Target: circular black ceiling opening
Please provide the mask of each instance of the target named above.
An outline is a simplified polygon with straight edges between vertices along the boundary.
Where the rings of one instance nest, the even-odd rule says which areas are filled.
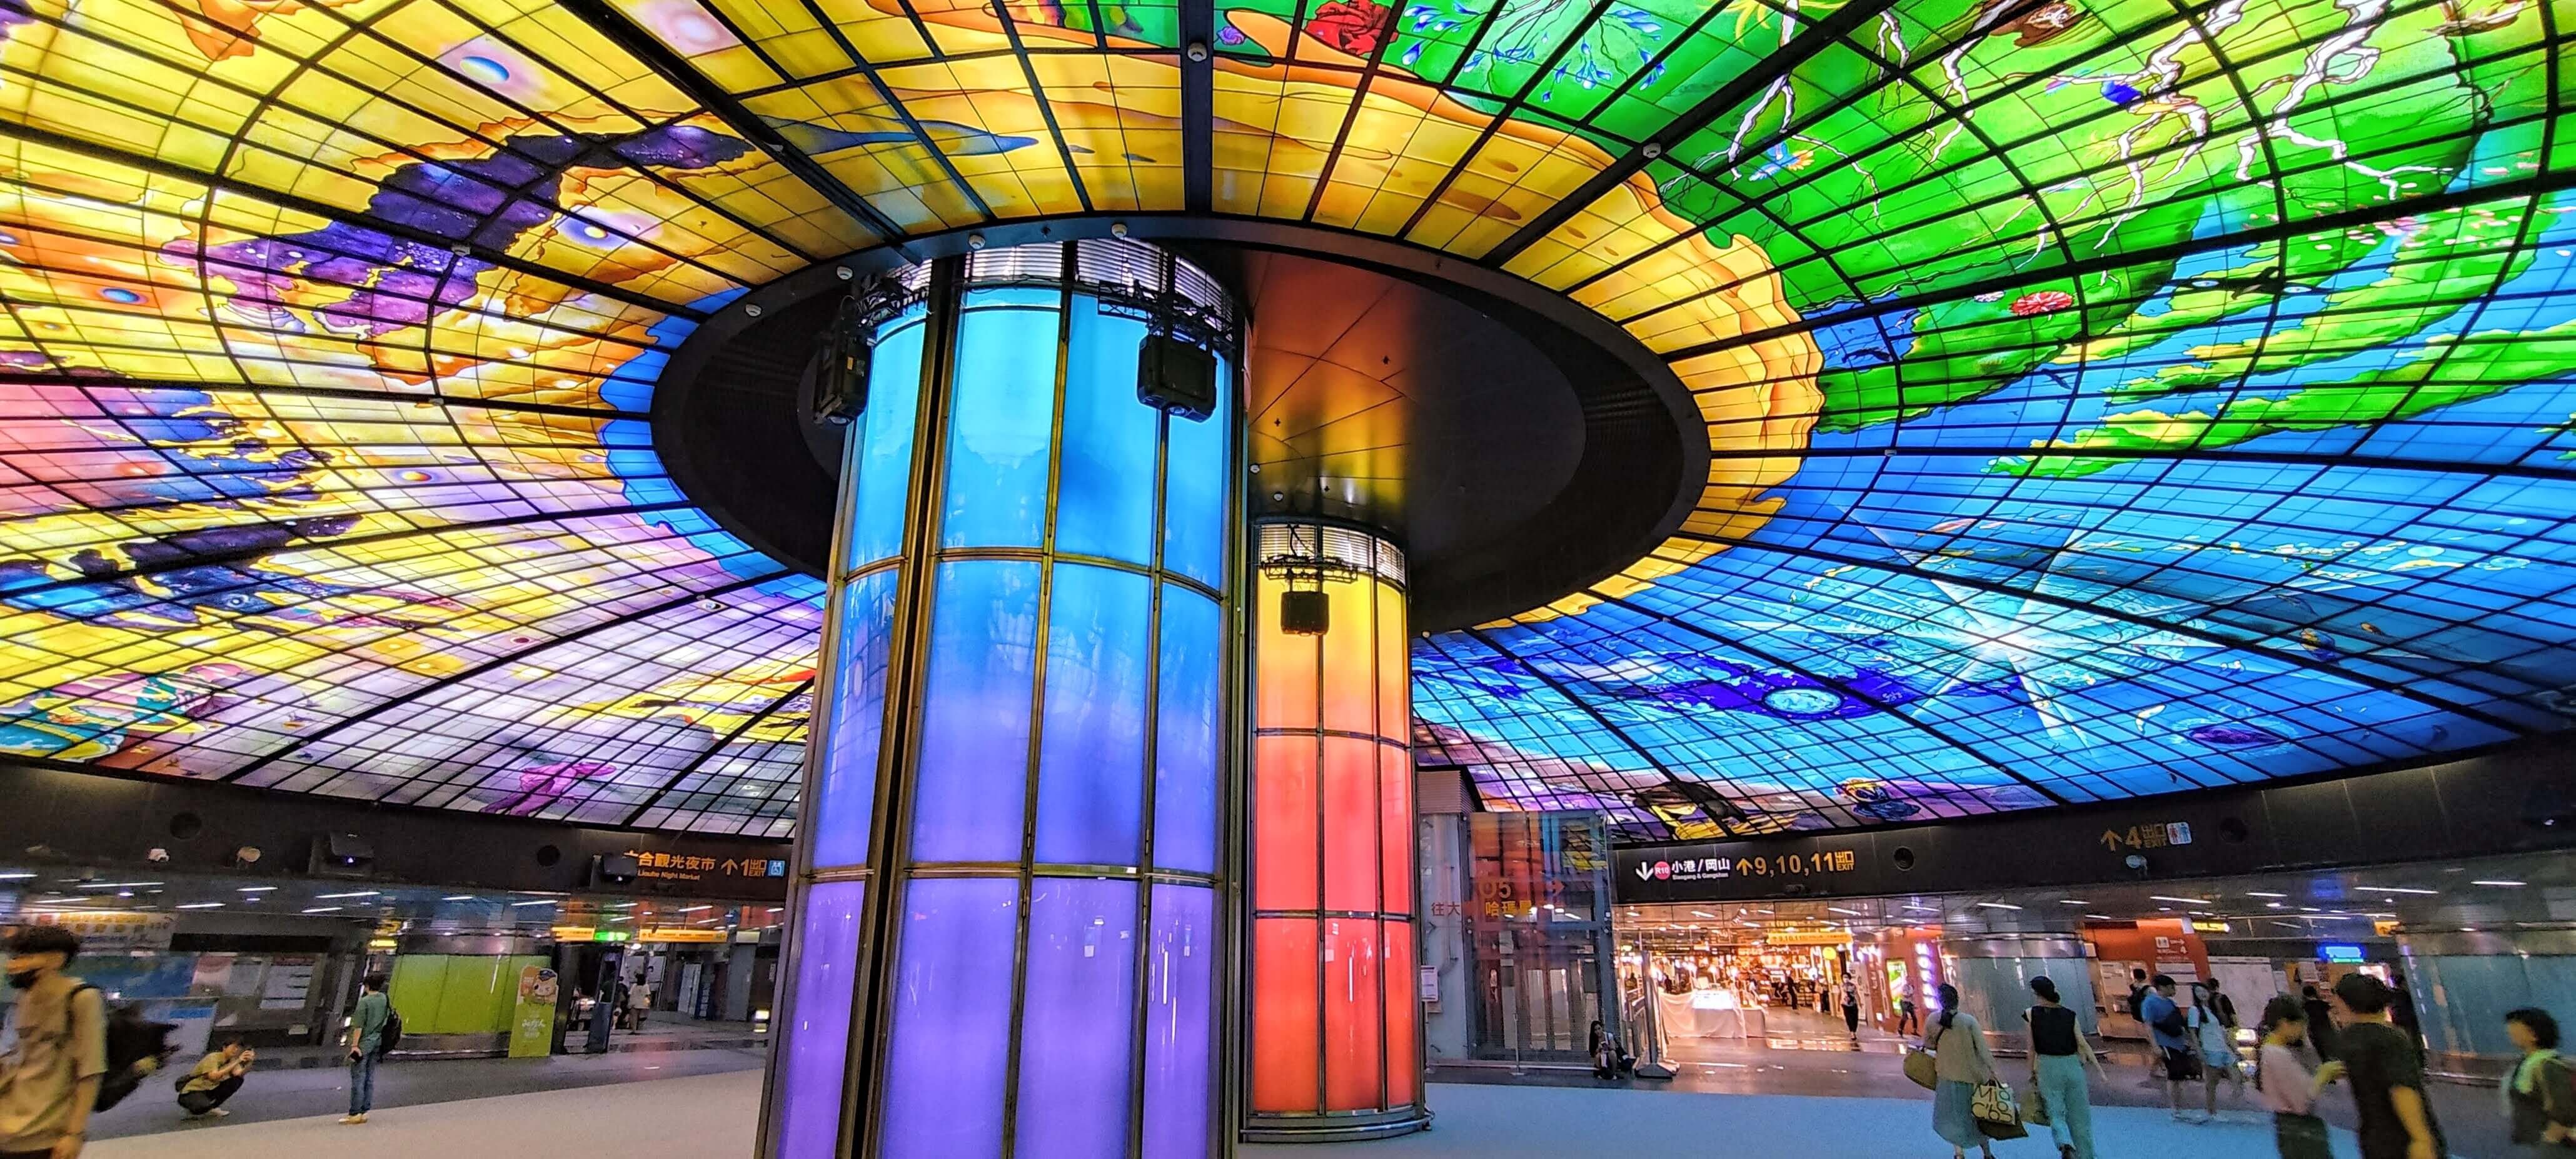
[[[1694,406],[1659,360],[1585,309],[1511,279],[1461,284],[1455,264],[1312,231],[1232,226],[1227,235],[1155,238],[1228,284],[1251,315],[1245,372],[1248,506],[1253,514],[1302,513],[1378,526],[1407,549],[1415,627],[1428,632],[1481,623],[1537,607],[1621,570],[1671,533],[1697,496],[1708,452]],[[679,349],[654,394],[654,444],[682,490],[748,543],[814,575],[823,574],[830,546],[840,430],[808,419],[806,365],[848,282],[829,266],[791,277],[731,305]],[[1060,229],[995,244],[1062,240]],[[1319,254],[1317,242],[1377,252]]]

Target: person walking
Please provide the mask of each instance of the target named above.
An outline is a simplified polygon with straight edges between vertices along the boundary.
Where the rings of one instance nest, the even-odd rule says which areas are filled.
[[[2309,1045],[2321,1063],[2332,1061],[2334,1056],[2334,1024],[2331,1008],[2314,984],[2302,986],[2301,1005],[2306,1018],[2306,1036]]]
[[[2061,995],[2052,979],[2042,976],[2031,979],[2029,986],[2039,1001],[2027,1011],[2032,1089],[2047,1111],[2061,1159],[2094,1159],[2091,1112],[2085,1069],[2089,1065],[2096,1074],[2102,1074],[2101,1063],[2079,1027],[2076,1012],[2062,1004]]]
[[[391,1003],[385,992],[388,979],[384,974],[370,974],[361,983],[362,992],[350,1015],[347,1042],[349,1054],[350,1086],[349,1113],[339,1121],[344,1124],[364,1124],[372,1106],[375,1073],[384,1050],[383,1035],[391,1014]]]
[[[2523,1054],[2498,1088],[2516,1155],[2564,1157],[2576,1136],[2576,1070],[2558,1052],[2561,1032],[2553,1016],[2538,1008],[2519,1008],[2503,1015],[2509,1039]]]
[[[78,936],[56,925],[27,925],[8,940],[7,982],[19,994],[11,1012],[15,1041],[0,1064],[0,1159],[77,1159],[83,1150],[90,1115],[107,1068],[105,1004],[99,990],[64,972],[81,951]]]
[[[631,1031],[643,1031],[652,1001],[652,988],[640,971],[632,984],[626,988],[625,994]]]
[[[2232,1006],[2222,1007],[2223,995],[2217,993],[2212,983],[2194,983],[2192,990],[2194,1003],[2185,1013],[2191,1039],[2201,1064],[2201,1078],[2204,1091],[2204,1122],[2217,1119],[2216,1092],[2222,1077],[2231,1084],[2233,1097],[2239,1102],[2243,1101],[2244,1077],[2234,1045],[2232,1027],[2225,1019]]]
[[[205,1055],[179,1084],[177,1103],[190,1118],[210,1117],[221,1118],[230,1114],[221,1106],[241,1089],[256,1057],[255,1053],[245,1048],[238,1037],[229,1037],[216,1050]]]
[[[2315,1113],[2314,1104],[2325,1088],[2340,1077],[2345,1067],[2339,1061],[2325,1061],[2313,1075],[2306,1071],[2295,1048],[2311,1030],[2303,1001],[2280,994],[2267,1003],[2258,1026],[2261,1037],[2257,1059],[2256,1092],[2259,1102],[2273,1113],[2277,1151],[2281,1159],[2330,1159],[2326,1125]]]
[[[1942,1009],[1922,1047],[1934,1055],[1936,1081],[1934,1123],[1937,1135],[1952,1145],[1954,1159],[1963,1159],[1967,1145],[1974,1143],[1986,1159],[1992,1159],[1991,1146],[1979,1126],[1973,1108],[1976,1089],[1983,1084],[1997,1081],[1993,1058],[1981,1025],[1973,1016],[1959,1009],[1960,997],[1955,987],[1946,983],[1937,989]]]
[[[2438,1159],[2447,1154],[2441,1130],[2426,1095],[2423,1060],[2414,1038],[2391,1023],[2393,993],[2385,983],[2366,973],[2352,973],[2334,982],[2333,991],[2350,1016],[2337,1032],[2337,1057],[2345,1063],[2356,1110],[2361,1159]]]
[[[2405,975],[2393,971],[2388,986],[2391,996],[2388,1010],[2390,1023],[2405,1034],[2415,1045],[2420,1054],[2425,1047],[2417,1009]]]
[[[1898,1019],[1897,1032],[1901,1035],[1915,1035],[1921,1033],[1922,1029],[1917,1005],[1911,997],[1901,997],[1898,1002]]]
[[[1847,977],[1842,988],[1841,997],[1841,1008],[1848,1032],[1856,1041],[1860,1019],[1860,998],[1856,983]]]
[[[2177,985],[2170,976],[2159,974],[2154,976],[2149,989],[2139,1003],[2140,1019],[2147,1027],[2163,1070],[2173,1118],[2179,1122],[2191,1122],[2183,1109],[2184,1085],[2199,1075],[2198,1053],[2188,1036],[2189,1026],[2174,998]]]

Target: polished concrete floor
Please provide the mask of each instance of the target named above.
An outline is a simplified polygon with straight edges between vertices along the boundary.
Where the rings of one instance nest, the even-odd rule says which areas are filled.
[[[1730,1155],[1838,1159],[1941,1158],[1949,1149],[1930,1132],[1928,1103],[1914,1099],[1695,1094],[1600,1088],[1542,1088],[1440,1084],[1430,1088],[1437,1126],[1424,1135],[1369,1144],[1245,1148],[1253,1159],[1560,1159],[1612,1155]],[[102,1140],[85,1153],[92,1159],[238,1159],[246,1155],[361,1155],[376,1159],[550,1159],[565,1155],[613,1155],[623,1159],[722,1159],[749,1154],[760,1076],[747,1071],[383,1109],[364,1126],[340,1126],[329,1117],[201,1124],[153,1136]],[[2183,1125],[2150,1108],[2103,1108],[2097,1118],[2101,1159],[2260,1159],[2274,1154],[2268,1124],[2249,1113],[2209,1125]],[[2037,1138],[1997,1144],[1999,1158],[2053,1159],[2053,1147]],[[2347,1136],[2339,1140],[2338,1156],[2353,1155]]]

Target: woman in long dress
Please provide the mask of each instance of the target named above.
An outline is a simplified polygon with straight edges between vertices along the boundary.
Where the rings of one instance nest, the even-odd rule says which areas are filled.
[[[1992,1159],[1992,1150],[1973,1113],[1974,1094],[1979,1085],[1996,1081],[1994,1061],[1981,1025],[1973,1016],[1959,1009],[1960,995],[1954,986],[1945,984],[1937,989],[1942,1011],[1926,1035],[1923,1048],[1934,1055],[1936,1080],[1934,1121],[1936,1132],[1953,1146],[1954,1159],[1964,1159],[1966,1146],[1975,1144],[1985,1159]]]

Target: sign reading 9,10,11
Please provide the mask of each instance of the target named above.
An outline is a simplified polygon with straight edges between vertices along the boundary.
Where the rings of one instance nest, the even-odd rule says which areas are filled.
[[[1633,871],[1640,881],[1706,882],[1743,878],[1793,878],[1851,873],[1858,867],[1856,853],[1850,850],[1819,850],[1811,852],[1661,860],[1639,860]]]

